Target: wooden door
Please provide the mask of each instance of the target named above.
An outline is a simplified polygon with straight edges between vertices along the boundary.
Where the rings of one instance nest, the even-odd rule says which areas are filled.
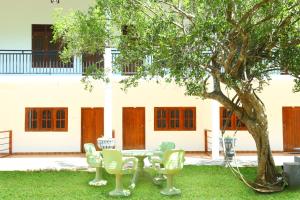
[[[49,65],[55,63],[58,61],[58,44],[51,42],[53,38],[52,35],[53,35],[51,25],[39,24],[40,25],[33,24],[32,27],[32,66],[35,67],[54,67]]]
[[[283,141],[284,151],[288,151],[289,152],[294,151],[294,148],[299,148],[300,146],[300,107],[283,107],[282,111],[283,115]]]
[[[136,108],[131,107],[130,107],[123,108],[123,149],[145,149],[145,108],[143,107],[134,107]]]
[[[82,108],[81,111],[81,151],[84,152],[83,144],[88,143],[93,143],[96,147],[98,150],[97,143],[97,138],[102,137],[104,134],[104,109],[102,108]]]

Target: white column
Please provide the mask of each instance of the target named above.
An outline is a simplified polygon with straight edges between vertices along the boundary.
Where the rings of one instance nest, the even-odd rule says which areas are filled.
[[[219,151],[220,147],[219,147],[220,127],[219,123],[220,117],[219,108],[219,104],[217,101],[213,100],[211,105],[212,117],[212,142],[212,159],[218,159],[219,157]]]
[[[105,83],[104,98],[104,137],[108,138],[112,138],[112,85],[111,81],[112,75],[112,57],[111,48],[107,48],[105,49],[104,60],[104,64],[105,72],[110,81],[109,83]]]

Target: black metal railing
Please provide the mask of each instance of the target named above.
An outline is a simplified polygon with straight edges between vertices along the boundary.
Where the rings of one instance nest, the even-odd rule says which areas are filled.
[[[93,67],[93,69],[97,69],[104,68],[104,58],[103,54],[95,54],[91,55],[87,54],[86,55],[82,55],[82,73],[85,74],[87,73],[89,67]]]
[[[63,62],[62,61],[59,57],[59,52],[57,51],[32,51],[31,54],[32,67],[35,68],[72,68],[74,67],[73,60],[71,60],[68,62],[67,63]],[[30,54],[26,54],[29,55],[30,57]]]
[[[137,70],[137,67],[143,65],[145,61],[146,62],[150,62],[150,57],[148,58],[144,59],[146,60],[141,59],[131,63],[127,64],[122,64],[121,69],[119,73],[123,75],[132,75],[136,74]],[[120,53],[118,50],[112,50],[112,60],[114,66],[116,59]]]

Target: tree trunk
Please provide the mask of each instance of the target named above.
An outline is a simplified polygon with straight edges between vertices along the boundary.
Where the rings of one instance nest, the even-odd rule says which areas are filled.
[[[255,141],[257,150],[257,157],[258,161],[257,174],[254,186],[259,189],[260,192],[271,192],[282,191],[284,187],[284,180],[281,175],[277,170],[273,158],[270,146],[269,138],[268,125],[267,117],[263,109],[262,112],[258,114],[258,116],[255,120],[250,122],[248,120],[247,126],[249,131],[253,137]]]
[[[255,140],[257,151],[258,160],[257,175],[254,185],[254,190],[261,192],[270,192],[283,191],[285,184],[285,180],[282,174],[278,173],[274,162],[271,150],[269,141],[268,122],[266,113],[264,105],[257,95],[251,90],[246,90],[247,88],[242,91],[240,88],[236,87],[234,88],[236,95],[231,99],[224,95],[221,90],[220,83],[214,78],[214,87],[215,91],[207,94],[206,98],[210,98],[218,101],[222,104],[228,109],[234,112],[240,121],[245,124],[249,132]]]
[[[263,130],[257,130],[258,132],[253,136],[256,143],[258,160],[258,165],[257,172],[256,183],[262,185],[268,185],[273,184],[277,182],[278,173],[277,173],[275,165],[270,147],[269,142],[268,132]]]

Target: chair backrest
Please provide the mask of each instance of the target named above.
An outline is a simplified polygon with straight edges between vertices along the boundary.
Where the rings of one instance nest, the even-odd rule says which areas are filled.
[[[167,150],[163,155],[163,164],[165,169],[171,171],[177,171],[182,169],[184,164],[184,157],[185,153],[184,150]]]
[[[93,143],[85,143],[84,146],[85,151],[87,156],[92,155],[95,151],[96,153],[96,149]]]
[[[96,151],[96,149],[93,143],[88,143],[84,144],[84,150],[85,148],[87,162],[89,165],[89,166],[93,167],[97,167],[101,166],[102,161],[102,157],[100,153]]]
[[[165,152],[165,151],[175,149],[175,143],[171,142],[162,142],[159,147],[160,151]]]
[[[103,157],[104,167],[108,173],[113,174],[117,174],[121,173],[122,169],[122,154],[119,150],[113,149],[103,149]]]

